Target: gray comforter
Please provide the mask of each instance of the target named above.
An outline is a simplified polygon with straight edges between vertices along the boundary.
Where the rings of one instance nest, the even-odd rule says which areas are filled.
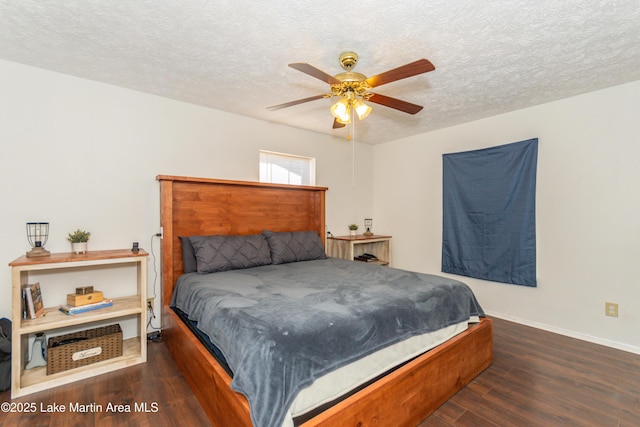
[[[233,373],[232,388],[246,396],[250,404],[252,423],[257,427],[281,426],[286,413],[297,394],[320,376],[380,349],[408,338],[467,320],[471,316],[484,315],[471,290],[463,283],[446,278],[357,262],[329,258],[324,260],[307,261],[206,274],[189,273],[179,278],[171,305],[184,311],[224,354]]]

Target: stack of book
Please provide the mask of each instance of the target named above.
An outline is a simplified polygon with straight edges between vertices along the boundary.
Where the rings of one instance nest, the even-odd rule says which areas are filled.
[[[354,260],[358,261],[367,262],[371,262],[378,261],[378,259],[375,255],[367,253],[365,253],[354,257]]]
[[[114,305],[112,299],[104,299],[102,291],[94,291],[92,286],[76,288],[76,294],[67,294],[67,304],[60,306],[59,310],[67,315],[71,315],[99,309]]]

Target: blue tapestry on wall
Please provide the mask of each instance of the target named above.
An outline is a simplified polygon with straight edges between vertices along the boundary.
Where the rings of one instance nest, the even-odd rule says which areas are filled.
[[[528,140],[485,149],[443,155],[443,222],[442,267],[443,272],[499,282],[536,287],[536,249],[535,202],[538,138]]]

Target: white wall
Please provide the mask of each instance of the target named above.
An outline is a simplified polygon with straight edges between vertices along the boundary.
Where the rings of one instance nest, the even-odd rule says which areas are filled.
[[[637,267],[640,260],[640,81],[626,84],[373,147],[374,170],[387,172],[374,174],[374,221],[376,231],[394,235],[393,252],[394,266],[425,272],[441,271],[442,205],[442,154],[494,146],[539,137],[537,186],[537,230],[538,288],[529,288],[449,275],[470,284],[487,313],[573,336],[640,353],[640,274]],[[605,301],[619,303],[619,318],[605,317]],[[411,208],[397,209],[398,205]]]
[[[0,211],[0,261],[5,265],[0,276],[0,317],[10,317],[11,274],[7,264],[30,249],[25,235],[25,223],[29,221],[50,221],[50,236],[45,248],[54,252],[69,252],[71,247],[65,238],[68,232],[83,227],[91,232],[90,249],[130,248],[133,241],[139,241],[142,248],[150,252],[152,235],[159,231],[159,189],[155,177],[159,174],[180,175],[243,180],[259,180],[259,149],[317,157],[317,185],[330,187],[327,193],[327,226],[335,234],[347,234],[347,225],[372,215],[372,187],[371,182],[372,146],[356,143],[355,186],[352,177],[352,147],[345,140],[250,119],[176,101],[10,62],[0,61],[0,191],[2,207]],[[63,302],[45,288],[43,292],[46,305],[54,306]],[[153,293],[153,269],[149,268],[149,294]],[[70,292],[76,288],[71,284],[63,291]],[[160,245],[155,241],[156,255]]]

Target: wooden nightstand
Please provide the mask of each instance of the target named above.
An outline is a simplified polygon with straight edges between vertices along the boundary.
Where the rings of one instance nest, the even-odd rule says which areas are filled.
[[[331,257],[352,260],[356,257],[366,253],[374,255],[378,258],[378,261],[371,262],[380,265],[391,265],[391,240],[392,236],[380,235],[364,236],[366,235],[357,235],[355,236],[339,236],[327,238],[327,254]]]

